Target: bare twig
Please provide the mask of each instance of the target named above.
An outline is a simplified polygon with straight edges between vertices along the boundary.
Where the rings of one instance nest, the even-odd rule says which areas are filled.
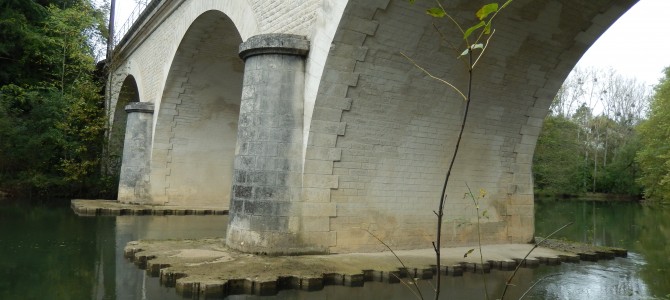
[[[481,52],[479,54],[472,67],[473,68],[475,67],[480,59],[483,55],[485,51],[488,47],[490,39],[492,38],[495,32],[495,28],[491,33],[483,47]]]
[[[404,263],[395,252],[392,248],[381,239],[367,229],[363,229],[376,239],[383,245],[392,253],[402,266],[403,268],[408,270]],[[417,284],[417,280],[412,276],[410,276],[412,281],[413,281],[415,288],[418,294],[418,298],[422,299],[423,300],[424,299],[420,290]],[[399,277],[397,278],[402,282]]]
[[[438,33],[443,41],[446,42],[453,51],[458,54],[459,52],[456,46],[449,41],[444,34],[437,26],[434,22],[433,24],[432,24],[437,33]]]
[[[402,52],[400,52],[401,55],[410,61],[413,65],[432,78],[441,82],[447,85],[457,92],[466,101],[469,99],[456,87],[452,84],[445,80],[441,78],[437,77],[433,75],[424,68],[422,67],[418,64],[412,59],[408,56]]]
[[[414,296],[419,299],[423,299],[422,295],[418,294],[417,293],[415,290],[410,287],[408,283],[404,281],[397,275],[395,273],[389,272],[389,274],[396,278],[400,282],[407,287]],[[418,290],[418,287],[415,280],[412,277],[412,280],[416,289]]]
[[[499,300],[503,300],[507,291],[508,288],[511,284],[511,282],[515,276],[521,266],[532,252],[544,242],[552,236],[567,227],[573,224],[573,222],[569,222],[553,232],[539,242],[536,243],[528,252],[521,262],[517,264],[517,265],[514,271],[510,277],[507,281],[504,289],[502,294]]]
[[[480,224],[479,203],[476,200],[469,186],[466,181],[466,186],[468,190],[468,192],[474,204],[476,209],[477,221],[477,228],[478,242],[480,257],[480,262],[482,266],[481,270],[481,274],[484,275],[484,265],[482,249],[481,235]],[[488,292],[487,281],[486,276],[483,276],[484,283],[485,295],[487,300],[490,299]]]
[[[436,0],[437,5],[444,11],[446,16],[450,19],[459,30],[461,32],[462,36],[465,36],[465,32],[458,22],[449,14],[448,14],[446,9],[444,9],[444,8],[439,0]],[[467,43],[467,38],[466,41]]]
[[[533,288],[543,280],[547,278],[559,275],[560,274],[552,274],[541,278],[534,283],[520,296],[518,300],[520,300],[524,298]]]

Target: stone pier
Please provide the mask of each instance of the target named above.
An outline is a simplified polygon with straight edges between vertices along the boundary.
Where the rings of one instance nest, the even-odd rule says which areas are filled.
[[[126,105],[125,109],[128,114],[124,144],[122,166],[120,172],[120,176],[118,194],[118,201],[124,203],[148,204],[150,202],[149,193],[149,167],[151,148],[153,126],[153,117],[154,107],[153,103],[137,102]]]

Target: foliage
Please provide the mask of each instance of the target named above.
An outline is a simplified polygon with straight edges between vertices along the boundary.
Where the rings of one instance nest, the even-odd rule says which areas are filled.
[[[640,175],[640,166],[635,160],[636,153],[641,148],[640,140],[635,131],[632,136],[623,145],[616,149],[613,153],[612,161],[605,167],[603,174],[599,180],[602,190],[613,194],[634,195],[642,195],[642,187],[636,180]]]
[[[462,40],[466,43],[462,49],[456,46],[435,26],[443,41],[450,45],[456,53],[460,53],[459,57],[463,57],[467,60],[468,82],[467,89],[463,91],[449,81],[432,74],[404,53],[400,53],[416,67],[433,79],[445,84],[459,94],[465,102],[465,107],[462,118],[459,133],[451,157],[444,181],[440,198],[438,202],[438,210],[434,212],[437,218],[436,241],[432,242],[436,257],[436,269],[441,271],[441,249],[442,227],[444,215],[444,209],[447,196],[446,191],[455,160],[458,153],[468,115],[470,105],[472,101],[471,97],[473,78],[473,72],[479,60],[484,54],[495,31],[492,28],[493,21],[500,11],[510,4],[513,0],[507,0],[502,6],[497,3],[484,4],[475,14],[479,22],[465,29],[443,6],[440,1],[436,1],[437,7],[427,9],[426,13],[435,18],[447,18],[462,34]],[[435,299],[439,299],[441,282],[441,276],[437,276],[437,281],[435,287]],[[473,197],[477,210],[477,218],[479,226],[479,206]],[[488,299],[488,288],[485,295]],[[416,0],[409,0],[411,4]],[[481,242],[480,244],[480,256],[481,254]]]
[[[20,194],[36,193],[42,196],[57,197],[92,194],[99,188],[99,155],[102,147],[104,128],[104,111],[99,82],[94,78],[96,45],[102,37],[100,30],[104,28],[103,12],[93,7],[89,0],[63,1],[7,1],[0,2],[2,19],[0,25],[0,188]]]
[[[533,166],[534,182],[537,189],[545,193],[560,194],[577,194],[583,191],[583,183],[585,179],[586,171],[582,160],[578,159],[582,153],[580,145],[576,138],[580,129],[578,125],[574,122],[561,116],[550,116],[545,117],[543,129],[538,139],[537,145],[533,162]]]
[[[665,76],[655,88],[655,94],[651,104],[650,114],[648,120],[639,125],[641,147],[636,158],[640,165],[641,169],[641,174],[639,181],[644,187],[644,194],[647,199],[655,201],[668,202],[670,199],[670,142],[670,101],[670,67],[665,69]]]
[[[641,121],[648,107],[649,89],[643,84],[633,79],[623,77],[612,70],[586,69],[576,68],[570,75],[559,90],[551,107],[551,114],[546,117],[543,130],[539,137],[535,154],[533,168],[536,192],[548,194],[578,194],[586,192],[598,192],[637,196],[641,194],[640,185],[634,180],[640,172],[638,164],[634,160],[634,154],[640,146],[635,128]]]

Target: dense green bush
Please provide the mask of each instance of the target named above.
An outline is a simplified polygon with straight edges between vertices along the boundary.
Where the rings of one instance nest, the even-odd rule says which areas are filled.
[[[655,88],[655,94],[651,104],[649,118],[639,126],[641,142],[641,149],[637,154],[637,160],[641,167],[641,174],[639,181],[644,187],[645,198],[654,201],[666,202],[670,201],[670,67],[665,69],[665,76]]]
[[[88,0],[52,1],[40,1],[26,0],[21,1],[3,0],[0,4],[0,189],[16,195],[33,195],[45,197],[93,196],[107,190],[99,167],[104,139],[104,104],[100,80],[94,76],[96,68],[95,49],[99,48],[104,30],[104,12],[94,7]]]

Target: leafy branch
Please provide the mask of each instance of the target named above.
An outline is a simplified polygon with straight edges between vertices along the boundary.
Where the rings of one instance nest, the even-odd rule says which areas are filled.
[[[401,54],[416,67],[431,78],[440,82],[446,85],[458,93],[466,103],[458,136],[446,174],[439,202],[438,210],[434,212],[437,217],[436,241],[432,243],[436,256],[436,266],[439,274],[441,267],[441,244],[442,226],[444,215],[444,207],[447,195],[446,190],[457,154],[459,149],[468,115],[471,99],[474,68],[485,52],[490,42],[494,32],[492,28],[493,21],[500,11],[509,5],[513,0],[507,0],[502,6],[497,3],[487,4],[481,7],[475,14],[479,22],[471,27],[464,29],[453,16],[449,14],[442,4],[438,1],[436,1],[437,6],[428,9],[426,13],[435,18],[442,18],[447,17],[456,27],[461,32],[462,38],[466,44],[466,48],[459,53],[458,58],[465,56],[467,59],[468,79],[467,90],[465,93],[448,80],[437,77],[421,66],[407,55],[401,52]],[[441,278],[438,274],[435,292],[435,299],[439,299]],[[477,36],[472,44],[470,40],[473,34]],[[445,36],[438,30],[443,40],[446,40]],[[412,4],[416,0],[407,0]],[[480,245],[480,257],[481,255],[481,243]],[[457,48],[451,47],[458,52]],[[487,39],[483,40],[486,35]]]

